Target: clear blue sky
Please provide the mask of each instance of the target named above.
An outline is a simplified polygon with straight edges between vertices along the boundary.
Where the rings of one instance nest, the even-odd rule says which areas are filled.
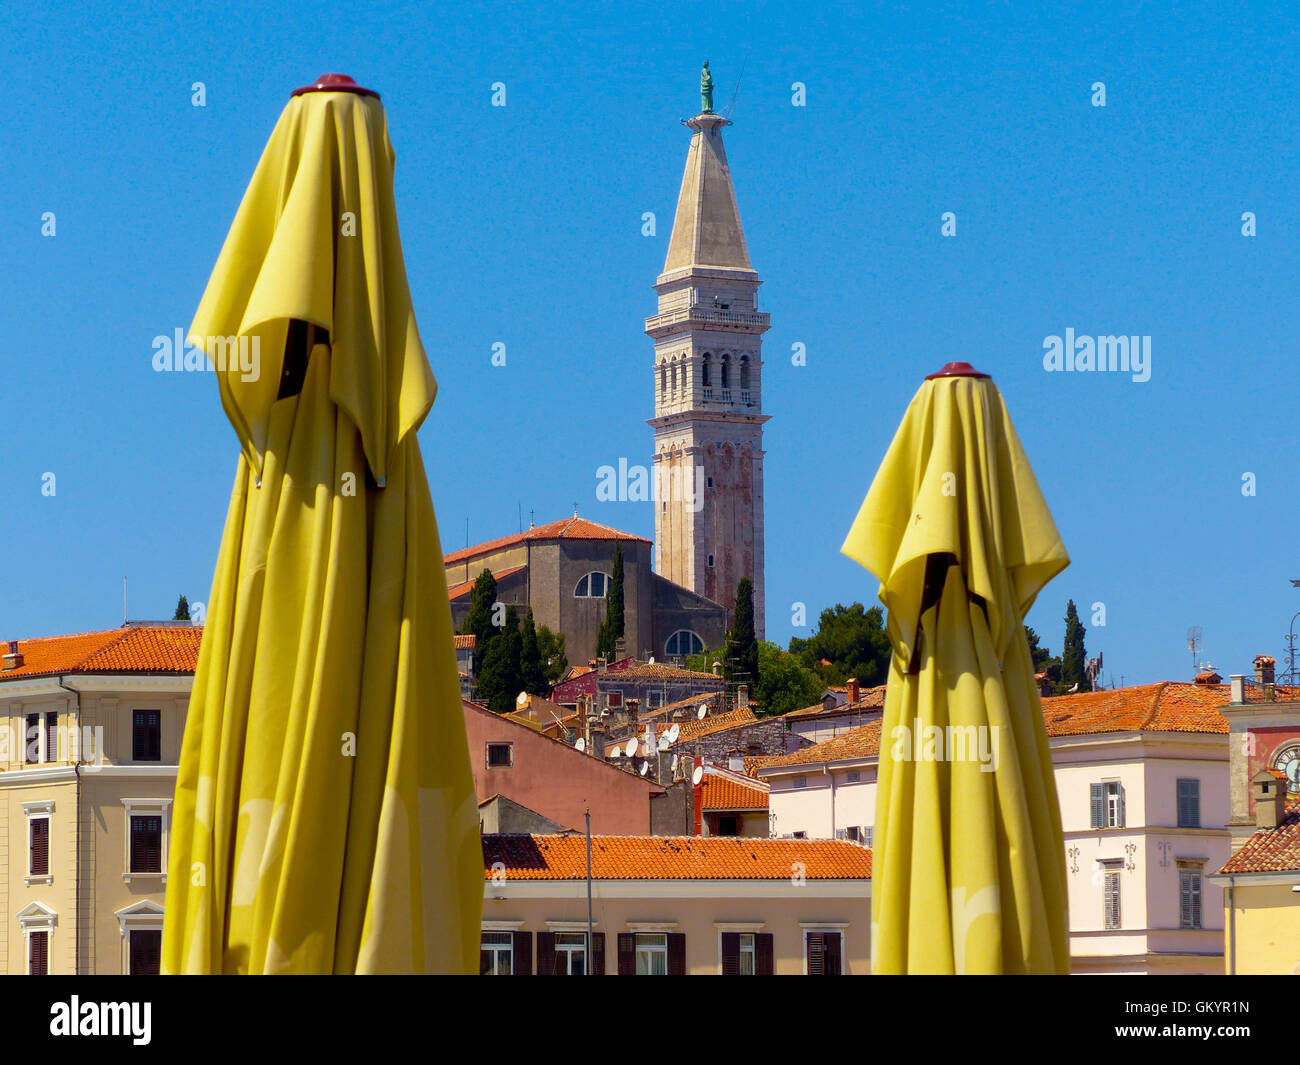
[[[397,200],[417,316],[442,391],[420,436],[446,549],[508,533],[573,511],[649,537],[654,521],[648,504],[595,501],[599,465],[650,462],[651,342],[641,331],[664,255],[689,136],[677,120],[697,111],[699,62],[710,59],[723,109],[749,56],[726,140],[748,242],[774,326],[765,338],[767,633],[784,645],[794,603],[874,602],[876,581],[837,551],[903,411],[925,373],[958,358],[992,372],[1003,391],[1073,559],[1028,619],[1059,652],[1067,597],[1082,606],[1090,651],[1129,683],[1190,677],[1187,626],[1204,626],[1204,655],[1226,676],[1263,650],[1279,657],[1298,591],[1295,369],[1300,323],[1296,21],[1293,5],[862,5],[863,11],[758,3],[596,5],[557,0],[535,11],[504,4],[147,5],[94,3],[0,15],[0,68],[5,71],[0,199],[0,453],[6,489],[0,515],[0,639],[82,631],[120,623],[123,573],[129,573],[131,617],[170,617],[178,592],[206,601],[238,453],[210,375],[153,373],[151,338],[188,326],[248,178],[291,88],[340,69],[383,93],[398,157]],[[1152,336],[1152,378],[1043,371],[1043,339],[1065,331]],[[942,212],[957,213],[958,236],[940,237]],[[1256,212],[1258,236],[1241,236],[1242,212]],[[1091,603],[1106,603],[1107,627],[1090,625]],[[495,341],[508,345],[505,369],[488,362]],[[644,211],[657,213],[658,235],[640,235]],[[807,107],[791,106],[792,83],[807,84]],[[1093,82],[1106,83],[1107,107],[1090,105]],[[207,107],[190,105],[194,81],[206,83]],[[56,212],[57,236],[41,237],[44,211]],[[496,81],[507,85],[507,107],[489,106]],[[793,343],[807,345],[808,366],[790,365]],[[56,473],[57,496],[42,495],[43,473]],[[1256,475],[1256,496],[1242,496],[1243,473]]]

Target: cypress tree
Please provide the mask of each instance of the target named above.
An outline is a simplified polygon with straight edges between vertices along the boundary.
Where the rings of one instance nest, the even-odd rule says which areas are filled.
[[[492,639],[497,636],[497,629],[491,622],[497,595],[497,584],[490,570],[485,568],[476,580],[471,592],[470,607],[461,634],[476,636],[476,643],[473,656],[473,667],[476,678],[482,668],[484,656]]]
[[[179,597],[173,620],[185,620],[187,621],[191,619],[191,610],[186,596],[182,593]]]
[[[597,656],[606,658],[612,661],[616,652],[616,641],[625,635],[624,559],[621,543],[617,543],[614,554],[610,587],[607,594],[607,606],[606,615],[598,634],[597,647]]]
[[[750,686],[751,693],[755,690],[759,679],[759,650],[755,627],[753,583],[749,577],[740,579],[737,587],[736,604],[724,667],[728,680],[735,679]]]
[[[1079,692],[1091,691],[1091,684],[1085,672],[1086,662],[1085,636],[1087,632],[1080,622],[1076,606],[1072,599],[1068,601],[1065,621],[1066,627],[1061,662],[1061,691],[1068,691],[1077,683]]]
[[[533,612],[530,606],[526,611],[523,624],[521,642],[521,659],[520,663],[523,689],[533,694],[546,695],[550,691],[541,657],[538,635]]]
[[[476,699],[498,714],[510,713],[516,709],[516,697],[524,687],[521,666],[522,641],[518,613],[511,605],[506,612],[505,623],[499,636],[493,639],[484,657],[481,671],[476,678],[475,693]]]

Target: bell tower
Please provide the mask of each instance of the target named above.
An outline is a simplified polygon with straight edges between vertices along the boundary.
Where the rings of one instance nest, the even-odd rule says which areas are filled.
[[[730,122],[712,111],[712,81],[706,64],[701,83],[703,111],[683,124],[693,131],[664,267],[655,284],[659,312],[645,321],[645,332],[654,340],[654,461],[656,569],[662,576],[726,607],[731,624],[739,579],[749,577],[754,583],[755,627],[760,640],[764,634],[763,427],[761,337],[769,329],[769,316],[757,308],[758,275],[750,262],[721,133]]]

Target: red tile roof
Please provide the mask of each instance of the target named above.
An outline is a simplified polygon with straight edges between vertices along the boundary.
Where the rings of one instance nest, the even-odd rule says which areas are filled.
[[[694,680],[715,682],[721,688],[724,684],[723,679],[711,673],[685,669],[660,663],[648,663],[632,659],[625,668],[616,671],[610,670],[598,678],[598,683],[606,678],[612,681],[665,679],[670,680]]]
[[[1177,682],[1160,683],[1044,698],[1042,708],[1049,737],[1134,731],[1226,734],[1229,730],[1228,722],[1217,710],[1229,702],[1230,694],[1227,686]]]
[[[476,635],[472,634],[465,635],[457,634],[453,636],[454,642],[455,649],[474,649],[476,645]]]
[[[1262,829],[1253,834],[1219,871],[1223,874],[1286,872],[1300,870],[1300,800],[1287,799],[1286,816],[1281,825],[1271,829]]]
[[[706,770],[700,786],[701,809],[709,811],[764,810],[769,807],[769,787],[763,783],[710,768]]]
[[[448,592],[448,600],[454,600],[470,592],[477,580],[477,575],[475,578],[449,587]],[[526,566],[521,565],[494,572],[493,576],[498,582],[527,568]]]
[[[886,684],[860,690],[860,698],[855,702],[833,706],[828,710],[822,702],[787,713],[785,717],[790,718],[838,714],[849,714],[857,711],[883,709],[886,689]]]
[[[878,759],[882,722],[874,721],[843,733],[830,739],[788,754],[765,758],[758,768],[812,764],[858,759]]]
[[[727,837],[667,837],[597,836],[592,838],[592,876],[599,880],[789,880],[797,866],[809,880],[870,879],[872,851],[849,841]],[[507,880],[580,880],[586,877],[586,843],[584,835],[483,835],[485,881],[501,875]]]
[[[0,682],[10,679],[76,673],[192,674],[196,667],[203,627],[180,623],[173,625],[132,624],[117,629],[71,635],[18,640],[18,650],[25,660],[21,668],[0,672]],[[0,643],[0,651],[7,651],[8,643]]]
[[[689,719],[679,723],[679,736],[674,746],[732,728],[756,722],[758,720],[750,707],[742,707],[726,712],[707,716],[703,719]]]
[[[444,564],[450,564],[467,560],[528,541],[563,539],[639,541],[649,543],[646,539],[576,516],[533,528],[523,532],[468,547],[445,555]]]

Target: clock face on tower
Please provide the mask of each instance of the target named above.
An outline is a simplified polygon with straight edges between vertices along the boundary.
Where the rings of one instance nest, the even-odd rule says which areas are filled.
[[[1300,794],[1300,744],[1291,744],[1283,747],[1274,754],[1272,761],[1273,767],[1283,772],[1287,778],[1288,794]]]

